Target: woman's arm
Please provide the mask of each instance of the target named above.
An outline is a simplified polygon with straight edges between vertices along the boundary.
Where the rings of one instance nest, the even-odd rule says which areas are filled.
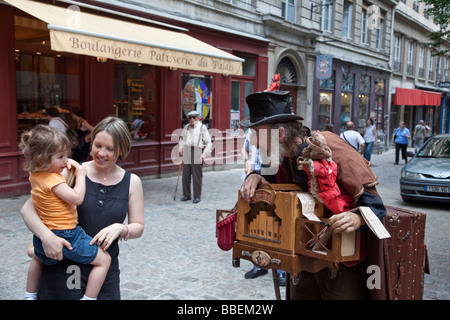
[[[139,238],[142,234],[145,226],[144,215],[143,192],[142,183],[140,178],[136,174],[131,174],[130,189],[130,194],[128,206],[128,220],[129,238]],[[126,236],[126,234],[122,234],[121,236]]]
[[[97,242],[97,244],[105,250],[109,248],[113,241],[120,237],[121,238],[139,238],[143,232],[145,223],[144,218],[143,192],[141,179],[136,174],[131,174],[130,183],[130,188],[128,204],[128,224],[115,223],[99,231],[93,238],[90,243],[91,245]]]
[[[45,254],[49,258],[57,260],[62,260],[63,256],[62,251],[63,246],[70,250],[72,249],[70,243],[66,240],[55,235],[51,230],[47,228],[38,215],[33,202],[30,197],[21,208],[20,213],[26,225],[32,233],[38,237],[42,242]]]

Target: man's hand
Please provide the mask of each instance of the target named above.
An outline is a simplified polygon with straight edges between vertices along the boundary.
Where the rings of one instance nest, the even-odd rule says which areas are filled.
[[[358,229],[363,225],[365,225],[365,222],[361,215],[352,212],[343,212],[339,214],[334,215],[330,218],[329,223],[331,230],[336,233],[347,233],[352,232]]]
[[[241,197],[250,204],[252,198],[254,195],[257,188],[259,184],[269,183],[260,175],[256,174],[252,174],[247,177],[247,178],[242,185],[241,190]]]

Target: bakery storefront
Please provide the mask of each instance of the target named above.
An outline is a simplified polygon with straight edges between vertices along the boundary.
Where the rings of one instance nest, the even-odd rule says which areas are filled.
[[[19,134],[35,125],[48,122],[44,109],[53,106],[57,107],[63,117],[72,110],[79,109],[86,120],[94,126],[105,117],[112,115],[122,118],[128,123],[133,139],[131,154],[122,163],[123,167],[141,176],[158,177],[178,170],[178,165],[171,159],[178,137],[174,134],[186,121],[186,114],[193,109],[199,110],[206,126],[216,129],[214,163],[227,163],[238,157],[238,151],[229,145],[238,145],[240,137],[234,126],[234,119],[242,118],[245,112],[244,98],[248,91],[264,90],[268,73],[260,66],[267,65],[267,42],[256,40],[243,41],[226,33],[220,36],[210,31],[185,25],[175,25],[143,18],[135,19],[129,14],[117,15],[108,10],[71,6],[65,3],[12,0],[0,1],[0,88],[2,116],[0,120],[0,197],[6,197],[29,193],[28,174],[21,169],[21,153],[18,147]],[[220,40],[220,49],[214,46]]]

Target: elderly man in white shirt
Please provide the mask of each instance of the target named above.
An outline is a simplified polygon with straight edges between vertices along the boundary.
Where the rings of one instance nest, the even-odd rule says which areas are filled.
[[[200,114],[196,111],[192,111],[187,114],[190,123],[184,127],[179,140],[179,156],[183,158],[183,173],[182,177],[183,191],[183,196],[180,201],[186,201],[191,200],[191,174],[193,178],[193,192],[194,198],[193,203],[197,203],[201,201],[202,183],[202,166],[205,159],[205,156],[210,154],[212,149],[211,138],[208,130],[204,124],[200,120]]]

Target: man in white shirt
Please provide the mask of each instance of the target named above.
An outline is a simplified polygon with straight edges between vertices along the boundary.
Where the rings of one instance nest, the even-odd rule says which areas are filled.
[[[196,111],[191,111],[187,116],[189,120],[189,124],[184,127],[179,140],[179,156],[183,158],[183,173],[182,177],[183,191],[183,196],[181,201],[186,201],[191,200],[191,192],[190,188],[191,180],[191,174],[193,178],[193,186],[194,198],[193,203],[200,203],[202,187],[202,166],[205,159],[205,156],[210,154],[212,147],[211,138],[208,130],[205,125],[204,126],[200,120],[200,114]]]
[[[354,126],[353,122],[350,121],[346,123],[346,131],[342,133],[341,133],[340,137],[343,139],[352,146],[363,155],[365,147],[365,142],[361,134],[354,130]]]

